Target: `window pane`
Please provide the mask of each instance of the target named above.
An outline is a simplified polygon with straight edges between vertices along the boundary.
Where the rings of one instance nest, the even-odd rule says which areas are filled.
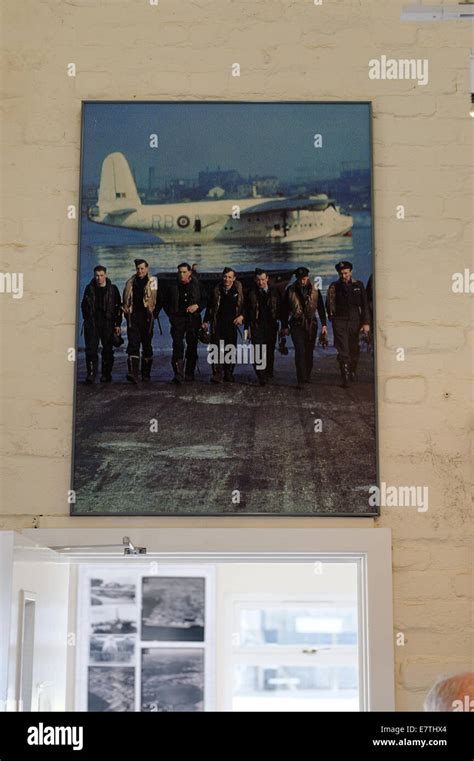
[[[357,644],[357,611],[355,606],[327,606],[289,607],[283,608],[269,607],[241,609],[240,616],[240,646],[247,647],[274,645],[290,646],[294,645],[321,645],[332,646]]]
[[[263,666],[238,664],[234,670],[234,694],[232,707],[234,711],[359,711],[359,704],[357,666],[292,666],[283,665]]]

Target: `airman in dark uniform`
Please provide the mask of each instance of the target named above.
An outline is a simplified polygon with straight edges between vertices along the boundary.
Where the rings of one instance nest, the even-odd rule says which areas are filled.
[[[120,336],[122,317],[121,300],[119,290],[106,276],[106,267],[98,264],[94,269],[94,277],[86,286],[81,304],[81,309],[84,321],[84,332],[86,352],[86,362],[87,370],[86,383],[90,384],[94,382],[98,367],[98,352],[99,344],[102,344],[102,365],[101,382],[110,382],[112,378],[112,369],[114,362],[114,352],[113,347],[114,335]]]
[[[127,345],[128,363],[127,381],[137,384],[139,377],[140,345],[142,349],[141,366],[142,381],[150,381],[153,358],[152,340],[158,289],[158,283],[157,278],[148,274],[149,266],[147,261],[143,259],[135,259],[136,274],[127,281],[123,294],[123,310],[127,320],[128,346]]]
[[[174,374],[172,382],[179,384],[184,380],[188,382],[194,381],[194,375],[197,359],[198,334],[201,327],[201,311],[204,307],[200,283],[188,263],[184,262],[178,265],[178,274],[176,279],[160,288],[160,296],[158,302],[158,313],[162,307],[169,318],[171,327],[172,347],[172,357],[171,362]],[[184,347],[186,341],[186,354]]]
[[[370,316],[366,292],[363,283],[359,280],[352,279],[352,264],[348,261],[342,261],[334,266],[339,274],[339,280],[331,283],[327,291],[326,306],[328,316],[332,323],[334,338],[334,344],[338,354],[337,358],[340,366],[343,387],[348,388],[349,381],[356,381],[356,371],[360,352],[359,345],[359,337],[361,329],[367,334],[370,329]]]
[[[255,370],[259,384],[263,386],[269,378],[273,378],[275,347],[278,331],[278,322],[281,318],[281,298],[279,290],[275,287],[269,284],[268,275],[264,269],[256,268],[255,273],[255,285],[251,287],[246,295],[244,302],[245,325],[250,331],[250,339],[253,344],[265,347],[266,363],[265,369],[260,369],[255,365]]]
[[[282,329],[281,334],[285,337],[290,331],[294,347],[298,389],[304,388],[304,383],[309,383],[313,365],[313,356],[317,333],[317,321],[316,312],[319,316],[322,327],[321,332],[324,337],[327,333],[326,316],[323,299],[320,291],[309,277],[309,270],[305,267],[300,267],[295,270],[296,282],[287,288],[283,302],[282,317]]]
[[[203,326],[205,330],[211,325],[211,343],[218,346],[222,340],[225,346],[232,345],[237,347],[237,335],[238,327],[244,322],[243,307],[243,291],[241,283],[236,279],[236,273],[232,268],[224,267],[221,281],[212,291],[207,309],[205,314]],[[213,364],[211,381],[218,384],[223,380],[227,382],[234,382],[234,364]]]

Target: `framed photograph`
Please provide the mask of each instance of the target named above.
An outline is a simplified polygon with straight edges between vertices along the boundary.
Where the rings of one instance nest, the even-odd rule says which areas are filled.
[[[162,641],[199,642],[204,641],[205,587],[205,579],[196,577],[155,577],[144,577],[142,581],[142,640]]]
[[[146,648],[142,650],[142,671],[141,675],[142,695],[141,712],[199,712],[204,710],[204,650],[195,648],[165,649]]]
[[[78,256],[77,337],[71,509],[72,515],[181,515],[370,516],[379,514],[371,488],[378,485],[376,416],[373,209],[371,104],[360,102],[84,102],[82,118],[80,239]],[[110,591],[96,588],[97,605]]]
[[[134,711],[135,695],[135,669],[130,667],[111,667],[91,666],[88,670],[88,699],[87,710],[93,712],[129,712]]]

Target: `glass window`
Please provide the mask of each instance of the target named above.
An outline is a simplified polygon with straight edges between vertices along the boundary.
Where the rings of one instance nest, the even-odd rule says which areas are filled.
[[[361,625],[364,618],[359,604],[359,582],[360,564],[356,561],[348,563],[318,562],[313,583],[308,575],[300,571],[299,579],[304,590],[300,597],[288,588],[279,596],[256,593],[232,598],[232,616],[233,626],[231,666],[232,686],[229,690],[229,707],[236,711],[360,711],[364,703],[360,672],[364,668]],[[283,575],[280,582],[286,587],[286,580]]]
[[[280,663],[266,666],[239,664],[235,666],[234,681],[233,711],[359,711],[359,704],[357,666],[334,666],[320,665],[297,666]]]
[[[289,606],[285,608],[279,607],[241,607],[239,618],[239,640],[241,647],[275,645],[285,646],[310,644],[315,645],[357,645],[357,609],[355,604],[351,606]]]

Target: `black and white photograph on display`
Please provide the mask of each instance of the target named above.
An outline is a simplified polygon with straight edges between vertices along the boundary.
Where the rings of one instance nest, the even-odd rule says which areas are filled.
[[[129,664],[133,662],[135,650],[135,635],[129,635],[121,636],[116,634],[111,634],[107,635],[93,635],[90,639],[90,663]]]
[[[373,516],[379,513],[373,489],[378,483],[376,426],[371,103],[365,102],[102,102],[83,102],[76,342],[77,346],[72,477],[72,515],[232,515]]]
[[[163,641],[204,641],[205,609],[205,579],[197,577],[144,577],[142,581],[142,626],[141,630],[142,640]]]
[[[91,578],[91,605],[97,606],[112,603],[116,605],[128,603],[134,603],[136,598],[136,590],[135,583],[131,580],[110,580],[99,578]]]
[[[91,666],[88,670],[88,699],[87,710],[93,712],[133,712],[135,708],[135,669],[131,667],[119,667]]]
[[[179,649],[151,648],[142,650],[141,699],[141,711],[146,712],[199,712],[204,710],[204,650],[187,648]]]
[[[92,634],[132,634],[137,632],[137,616],[136,607],[129,605],[110,605],[102,607],[91,607],[90,612],[90,621]]]

